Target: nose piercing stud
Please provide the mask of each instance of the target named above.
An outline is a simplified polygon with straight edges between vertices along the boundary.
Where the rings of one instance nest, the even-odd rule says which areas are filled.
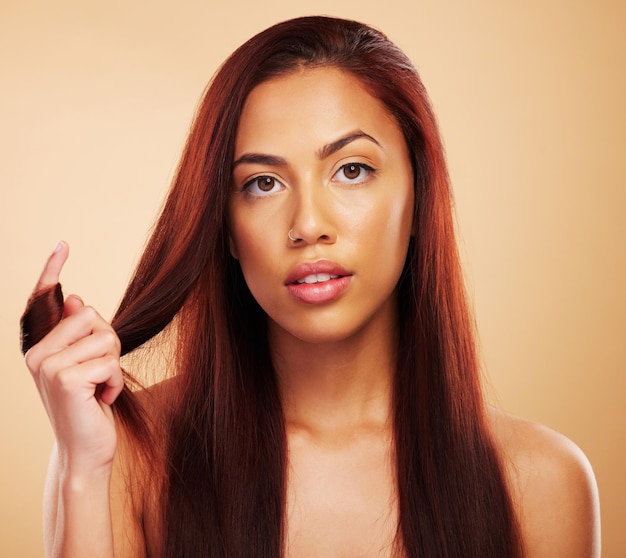
[[[293,229],[291,229],[288,231],[288,235],[287,235],[290,241],[295,242],[299,240],[298,238],[292,236],[292,234],[291,234]]]

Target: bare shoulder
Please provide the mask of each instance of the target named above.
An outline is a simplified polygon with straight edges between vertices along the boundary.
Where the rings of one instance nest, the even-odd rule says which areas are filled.
[[[143,453],[135,436],[122,425],[118,425],[118,443],[111,481],[111,512],[116,556],[139,557],[149,555],[158,555],[155,545],[159,539],[159,502],[164,463],[164,448],[161,444],[165,438],[162,434],[169,406],[172,389],[171,379],[132,394],[136,402],[143,410],[150,435],[149,442],[149,454]]]
[[[590,463],[582,451],[568,438],[542,425],[518,418],[494,409],[490,409],[489,420],[494,440],[504,464],[514,502],[518,515],[527,558],[600,558],[600,526],[598,493],[595,479]]]

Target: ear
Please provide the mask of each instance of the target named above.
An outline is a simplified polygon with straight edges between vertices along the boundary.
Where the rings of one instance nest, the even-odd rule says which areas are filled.
[[[234,259],[238,260],[238,253],[236,248],[235,243],[231,235],[229,233],[228,238],[229,246],[229,250],[231,255]]]

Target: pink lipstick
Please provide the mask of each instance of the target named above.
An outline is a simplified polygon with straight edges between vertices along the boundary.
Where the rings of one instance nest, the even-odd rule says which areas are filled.
[[[352,274],[337,264],[327,260],[320,260],[316,262],[307,262],[297,265],[289,274],[285,282],[288,292],[297,299],[302,302],[310,304],[319,304],[331,302],[337,298],[346,290],[352,279]]]

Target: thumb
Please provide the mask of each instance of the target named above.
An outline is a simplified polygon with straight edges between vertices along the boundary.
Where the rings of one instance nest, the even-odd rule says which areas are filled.
[[[63,317],[65,318],[73,314],[74,314],[85,306],[83,300],[79,296],[72,294],[67,297],[64,302],[64,306]]]

